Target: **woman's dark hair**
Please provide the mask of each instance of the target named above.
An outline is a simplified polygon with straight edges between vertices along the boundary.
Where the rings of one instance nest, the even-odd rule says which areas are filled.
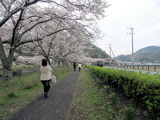
[[[42,66],[47,66],[47,60],[46,59],[42,59]]]

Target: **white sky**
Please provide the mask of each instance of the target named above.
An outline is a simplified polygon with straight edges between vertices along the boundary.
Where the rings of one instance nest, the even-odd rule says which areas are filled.
[[[132,52],[131,35],[126,33],[130,33],[131,31],[132,30],[126,28],[129,27],[133,27],[134,29],[134,33],[135,33],[133,37],[134,43],[134,52],[142,48],[153,45],[160,46],[160,0],[106,0],[112,5],[106,9],[106,17],[102,20],[99,21],[99,25],[100,29],[105,36],[101,39],[97,40],[95,44],[107,53],[109,54],[109,44],[111,44],[113,52],[114,52],[115,56],[122,54],[131,54]]]

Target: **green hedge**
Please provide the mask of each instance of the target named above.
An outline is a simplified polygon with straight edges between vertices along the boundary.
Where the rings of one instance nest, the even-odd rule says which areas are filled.
[[[138,73],[133,71],[121,70],[110,68],[105,68],[94,66],[87,66],[90,70],[93,73],[97,75],[97,77],[101,78],[101,79],[103,82],[103,84],[108,84],[113,86],[120,91],[124,93],[127,97],[132,98],[140,103],[149,113],[153,114],[160,115],[160,76],[155,76],[147,74]]]

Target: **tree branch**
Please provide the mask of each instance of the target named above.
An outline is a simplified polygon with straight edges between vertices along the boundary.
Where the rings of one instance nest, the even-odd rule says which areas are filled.
[[[2,0],[0,2],[1,2],[3,6],[7,11],[7,8],[5,4],[4,4]]]
[[[5,17],[0,23],[0,27],[2,27],[10,18],[10,17],[18,12],[24,8],[22,7],[18,7],[20,8],[16,8],[10,12],[10,14]],[[27,3],[23,6],[25,7],[29,6],[38,2],[39,1],[41,0],[35,0],[29,3]]]
[[[53,19],[51,17],[50,19],[42,21],[39,22],[35,24],[23,32],[21,33],[20,38],[27,32],[29,31],[38,25],[49,21]]]
[[[43,38],[39,38],[35,39],[31,39],[26,41],[23,41],[19,42],[18,46],[28,43],[39,41],[43,40]]]
[[[6,41],[2,41],[2,44],[11,44],[11,41],[9,40],[4,40]]]
[[[16,24],[15,25],[14,29],[13,30],[12,38],[11,43],[11,48],[13,46],[15,42],[15,38],[16,30],[17,29],[22,18],[23,13],[24,9],[22,9],[20,13],[19,17]]]
[[[79,7],[83,7],[90,8],[84,5],[78,5],[74,4],[68,0],[66,0],[67,2],[74,6]]]
[[[6,58],[5,53],[2,41],[1,36],[0,39],[0,58],[1,60],[5,58],[5,56]]]
[[[65,29],[61,29],[56,31],[52,33],[49,33],[49,34],[41,38],[33,39],[28,40],[19,42],[18,46],[20,46],[20,45],[32,42],[41,41],[42,40],[47,36],[47,37],[57,33],[64,30],[71,29],[73,28],[63,28]]]
[[[64,28],[62,29],[61,29],[49,34],[46,36],[50,36],[59,32],[65,30],[74,29],[72,28]]]

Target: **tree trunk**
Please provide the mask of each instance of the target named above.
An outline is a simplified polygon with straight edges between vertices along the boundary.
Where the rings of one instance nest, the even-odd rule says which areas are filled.
[[[3,70],[2,75],[3,82],[9,81],[12,80],[12,66],[14,55],[13,57],[15,49],[16,48],[13,49],[12,47],[9,52],[9,53],[8,57],[4,56],[3,55],[3,59],[1,59],[2,63],[2,72]]]
[[[56,62],[58,63],[58,67],[60,67],[60,61]]]
[[[51,64],[50,60],[48,56],[44,57],[47,59],[49,65],[51,66]]]
[[[12,66],[13,58],[14,50],[10,49],[9,55],[10,56],[6,57],[2,42],[1,37],[0,38],[0,57],[2,64],[2,80],[3,82],[8,81],[12,79]]]
[[[2,71],[3,69],[2,76],[3,82],[7,81],[12,80],[12,61],[14,60],[8,59],[11,57],[4,59],[2,61]]]
[[[45,57],[45,58],[47,61],[49,66],[51,66],[51,62],[50,61],[49,56],[41,54]]]

